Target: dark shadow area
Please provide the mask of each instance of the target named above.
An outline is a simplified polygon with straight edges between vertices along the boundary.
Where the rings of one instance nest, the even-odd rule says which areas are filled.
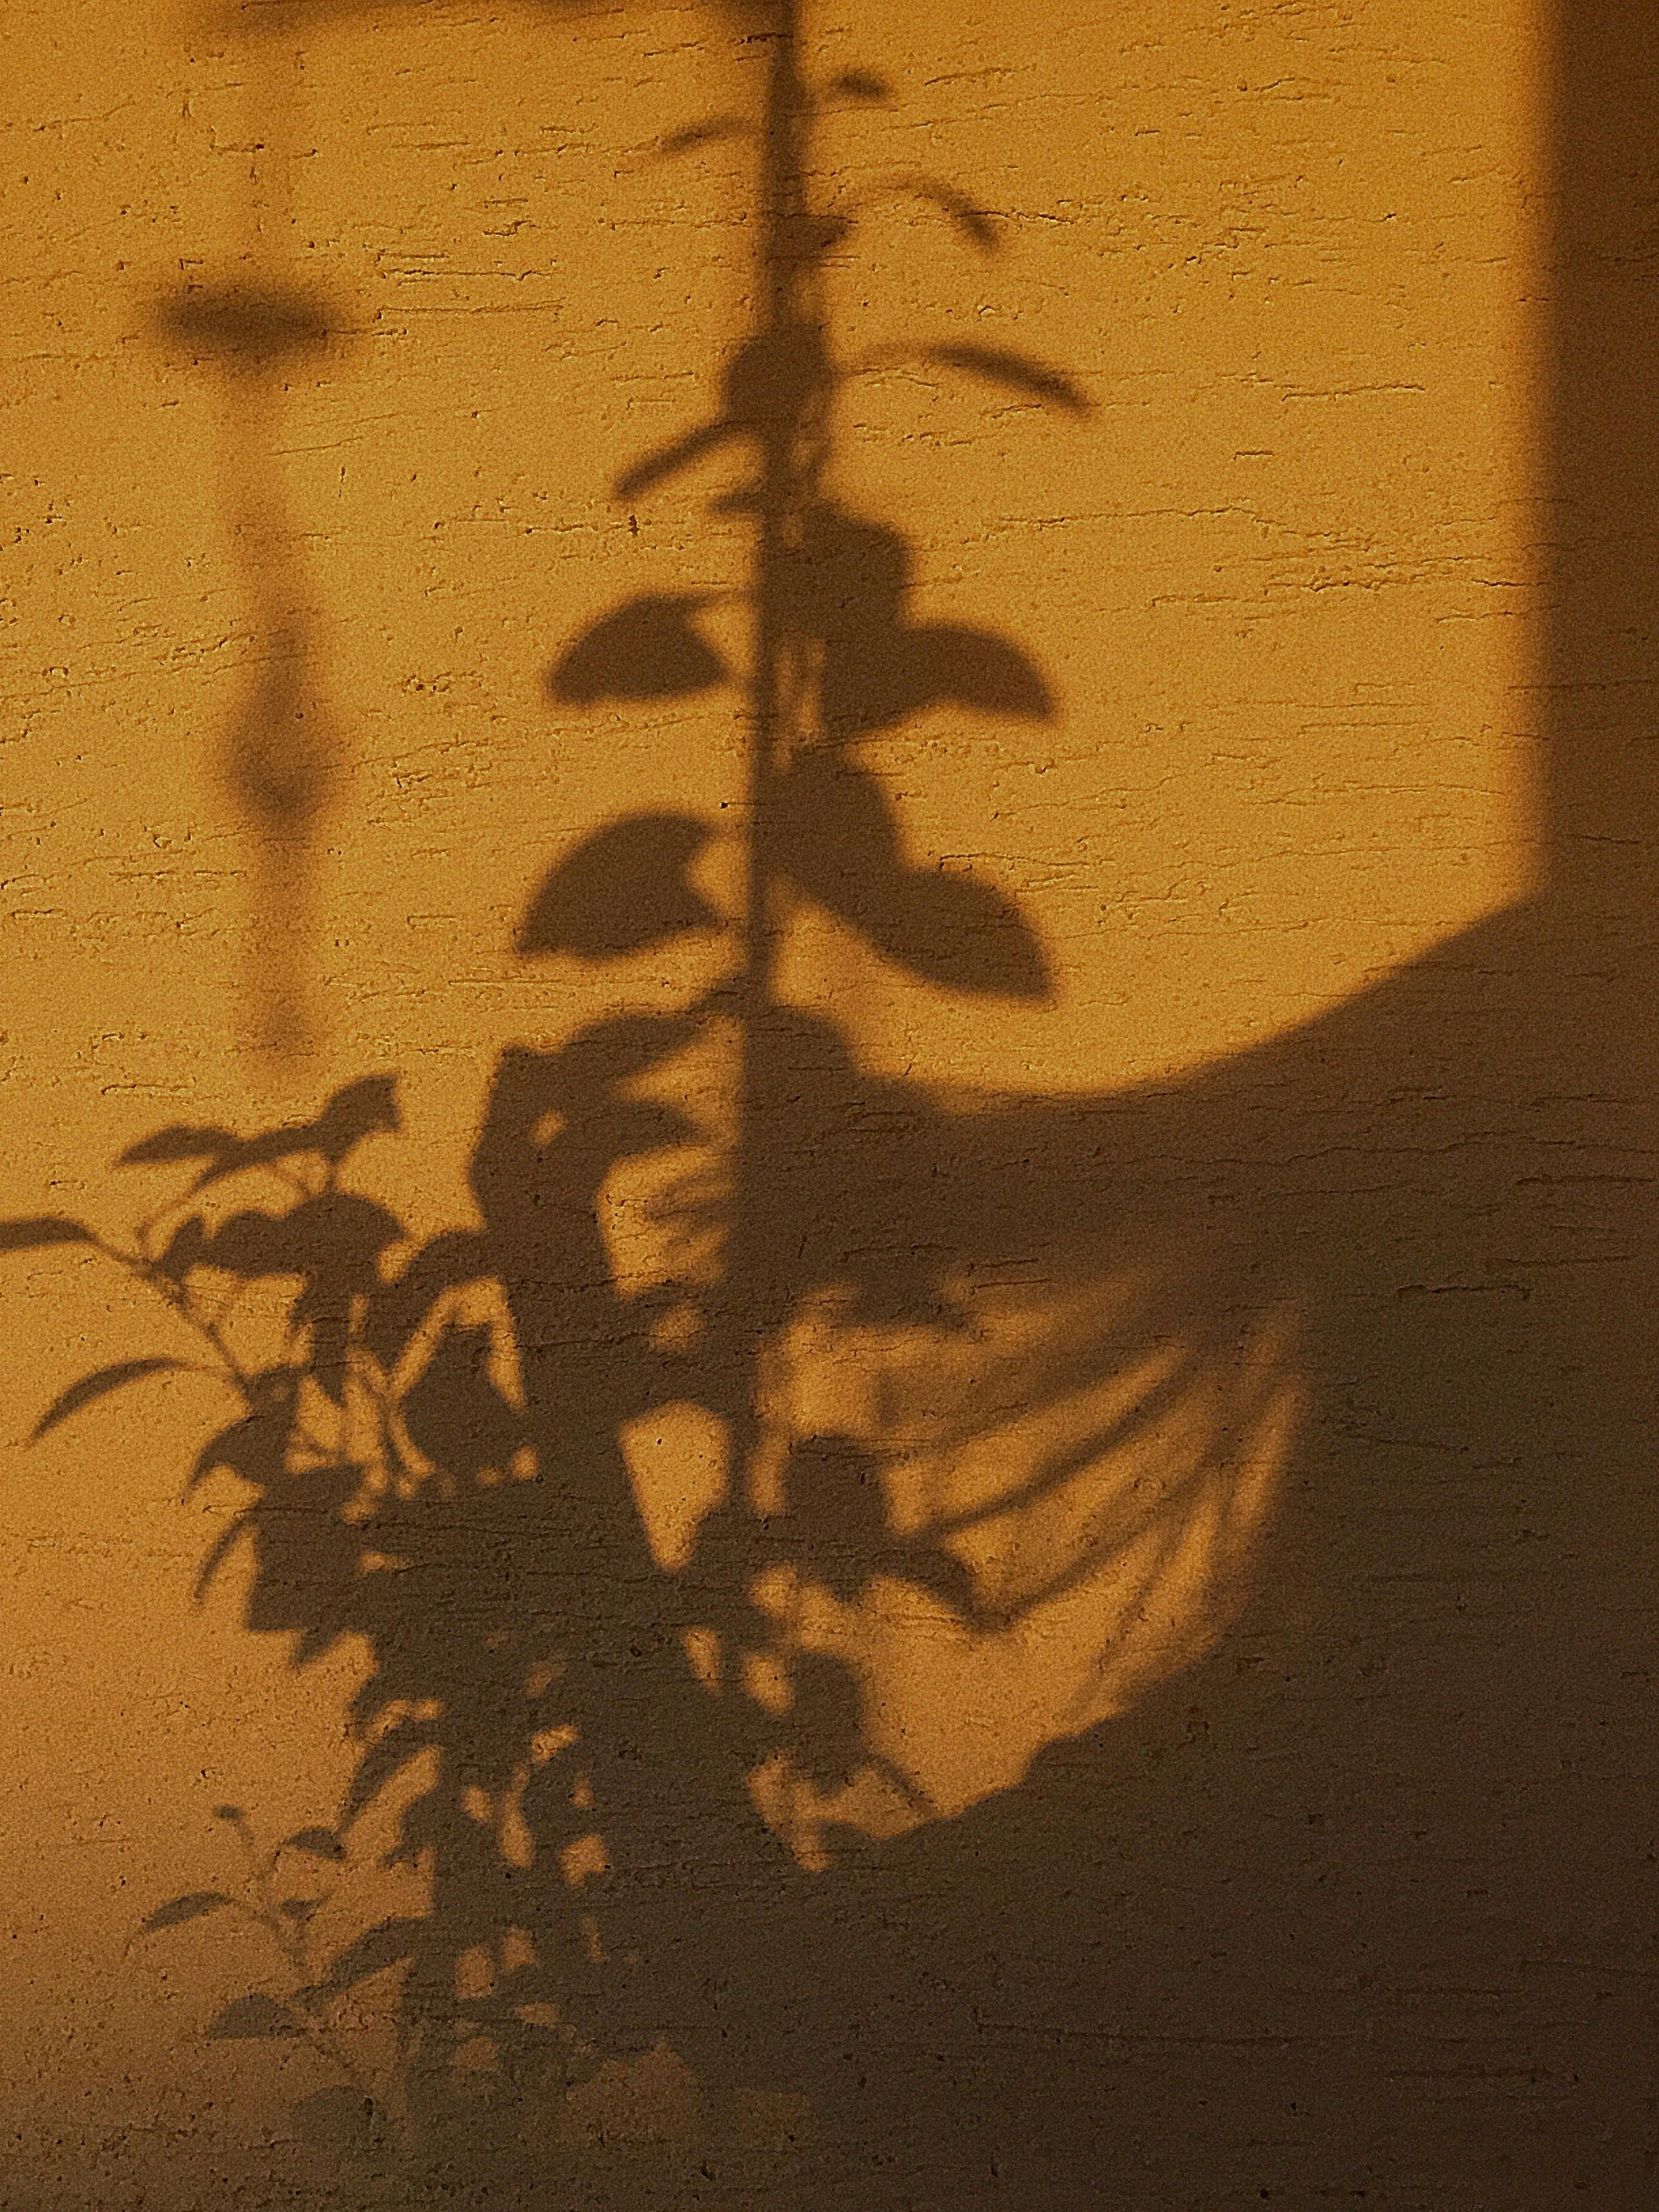
[[[731,447],[753,474],[721,500],[756,522],[747,914],[734,928],[694,878],[712,826],[669,812],[612,822],[558,854],[520,929],[526,956],[599,961],[698,931],[732,939],[730,976],[695,1004],[503,1055],[471,1158],[479,1225],[411,1249],[400,1222],[349,1184],[356,1145],[396,1120],[392,1084],[372,1077],[291,1131],[167,1130],[128,1157],[184,1182],[119,1256],[201,1332],[242,1404],[198,1465],[246,1484],[251,1628],[292,1636],[296,1665],[350,1634],[364,1640],[358,1775],[336,1822],[289,1844],[325,1863],[383,1790],[404,1790],[398,1850],[430,1874],[430,1903],[296,1969],[278,2002],[216,2032],[331,2036],[339,1999],[398,1968],[403,2105],[383,2113],[350,2074],[313,2116],[320,2136],[380,2160],[392,2132],[434,2199],[475,2204],[792,2203],[818,2212],[1371,2204],[1417,2212],[1650,2205],[1656,2139],[1654,1660],[1654,631],[1659,312],[1651,283],[1659,33],[1621,6],[1568,3],[1562,25],[1547,887],[1298,1031],[1176,1084],[1081,1099],[945,1099],[867,1074],[836,1029],[778,1000],[776,945],[801,901],[823,908],[908,973],[966,993],[1040,998],[1047,963],[1026,919],[992,886],[915,854],[857,744],[927,705],[1041,720],[1050,690],[1013,640],[910,618],[907,542],[824,489],[836,380],[816,275],[832,240],[805,203],[793,8],[771,10],[762,324],[732,359],[718,416],[623,476],[628,498]],[[1201,1628],[1148,1644],[1092,1725],[1052,1728],[1018,1783],[945,1808],[880,1742],[868,1674],[799,1631],[804,1591],[850,1607],[878,1585],[962,1635],[1008,1634],[1115,1561],[1135,1562],[1148,1617],[1178,1582]],[[653,2167],[562,2124],[583,2085],[665,2046],[698,2078],[714,2142],[757,2091],[811,2100],[799,2141]],[[550,673],[560,705],[689,695],[730,680],[689,596],[603,613]],[[720,1427],[730,1449],[725,1490],[672,1565],[652,1548],[623,1432],[683,1408]],[[659,1188],[664,1262],[644,1289],[617,1279],[603,1194],[629,1163],[686,1152],[695,1164]],[[814,1315],[870,1389],[840,1425],[789,1398],[787,1345]],[[237,1299],[269,1279],[296,1286],[282,1355],[253,1364],[239,1348]],[[676,1072],[711,1040],[730,1057],[732,1135],[711,1139]],[[1076,413],[1083,397],[1047,366],[957,348],[955,365]],[[978,1457],[994,1475],[901,1518],[891,1503],[907,1467]],[[1224,1471],[1261,1446],[1272,1510],[1248,1515]],[[1157,1480],[1101,1488],[1098,1469],[1134,1449],[1170,1462]],[[66,1394],[43,1425],[162,1362],[130,1363]],[[888,1835],[836,1814],[864,1787],[901,1808]],[[6,1225],[9,1249],[91,1236],[46,1220]]]
[[[1610,0],[1569,0],[1561,11],[1553,321],[1547,887],[1301,1031],[1175,1087],[1071,1108],[1030,1103],[933,1127],[936,1161],[915,1135],[888,1153],[878,1212],[899,1245],[1104,1273],[1137,1255],[1168,1273],[1151,1326],[1213,1346],[1283,1298],[1298,1312],[1310,1408],[1246,1609],[1212,1651],[1115,1721],[1042,1753],[1018,1788],[869,1855],[805,1951],[847,1967],[838,1994],[803,2000],[804,2041],[842,2057],[840,2099],[824,2098],[823,2202],[893,2204],[1463,2208],[1650,2204],[1656,2190],[1655,1528],[1656,754],[1659,301],[1654,282],[1659,24]],[[872,1931],[867,1949],[833,1940],[848,1925]]]

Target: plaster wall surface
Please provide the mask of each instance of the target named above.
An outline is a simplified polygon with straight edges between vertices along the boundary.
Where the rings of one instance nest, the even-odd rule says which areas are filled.
[[[1653,1900],[1648,1888],[1650,471],[1638,429],[1650,185],[1614,100],[1583,173],[1571,103],[1644,43],[1589,43],[1534,0],[809,8],[802,53],[814,80],[876,71],[884,99],[829,102],[805,159],[818,207],[860,216],[822,260],[820,302],[842,359],[824,479],[838,510],[903,537],[908,623],[994,629],[1039,671],[1047,703],[949,696],[875,718],[856,750],[915,864],[972,878],[1043,949],[1045,991],[960,987],[886,956],[855,908],[788,908],[776,996],[843,1040],[865,1112],[868,1211],[830,1231],[961,1262],[978,1287],[969,1339],[830,1302],[799,1315],[773,1360],[766,1419],[794,1437],[846,1436],[883,1468],[900,1537],[1066,1463],[1070,1487],[950,1552],[969,1612],[880,1576],[804,1599],[794,1632],[860,1682],[869,1765],[842,1786],[755,1794],[819,1890],[775,1946],[776,2020],[738,1990],[754,2054],[709,2106],[665,2043],[560,2121],[652,2141],[809,2134],[730,2202],[1407,2207],[1644,2203]],[[479,1218],[468,1179],[502,1054],[691,1002],[722,968],[708,931],[617,961],[517,950],[548,870],[619,816],[679,809],[714,825],[694,883],[716,915],[742,904],[747,725],[731,690],[659,685],[659,696],[562,698],[557,669],[619,599],[680,594],[734,667],[751,649],[753,521],[725,453],[617,497],[615,480],[699,417],[762,311],[752,140],[660,151],[698,119],[759,113],[771,44],[762,9],[14,2],[2,26],[0,1207],[128,1222],[141,1171],[109,1164],[160,1125],[279,1124],[395,1072],[402,1124],[354,1155],[351,1179],[417,1237]],[[179,1496],[222,1384],[170,1371],[90,1406],[33,1444],[39,1413],[88,1368],[185,1348],[177,1325],[80,1247],[7,1261],[0,1716],[0,2202],[250,2209],[331,2181],[296,2134],[308,2049],[204,2034],[250,1983],[249,1936],[222,1916],[134,1941],[160,1899],[226,1880],[233,1840],[214,1808],[248,1808],[261,1834],[331,1821],[362,1749],[349,1714],[370,1658],[360,1637],[295,1667],[295,1637],[247,1626],[254,1562],[234,1551],[203,1597],[202,1557],[247,1502],[229,1471]],[[706,1421],[655,1412],[623,1440],[653,1557],[671,1582],[732,1480]],[[420,1912],[431,1869],[375,1867],[397,1808],[353,1841],[356,1914]],[[612,1265],[649,1285],[648,1169],[603,1194]],[[396,1976],[368,1982],[350,2016],[367,2066],[392,2070]],[[1049,363],[1078,403],[961,368],[972,349]],[[667,2163],[590,2185],[716,2203]],[[708,1157],[723,1143],[718,1069],[689,1077]],[[1127,1497],[1160,1500],[1135,1542],[1100,1536]]]

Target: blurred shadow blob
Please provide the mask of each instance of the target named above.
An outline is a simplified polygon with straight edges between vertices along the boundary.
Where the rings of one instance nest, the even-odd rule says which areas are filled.
[[[253,867],[258,916],[249,933],[250,997],[258,1007],[258,1042],[287,1058],[313,1042],[306,968],[318,830],[343,782],[344,744],[321,670],[320,626],[284,477],[281,414],[290,378],[322,362],[351,332],[341,303],[317,289],[275,281],[188,286],[156,306],[154,329],[168,352],[224,378],[229,404],[222,428],[225,505],[256,635],[244,695],[225,732],[217,765],[221,788],[257,840]]]
[[[264,644],[266,657],[255,671],[242,706],[228,730],[220,763],[224,789],[244,816],[281,842],[303,845],[320,822],[337,783],[338,729],[310,672],[311,653],[303,634],[287,622]]]
[[[167,342],[185,349],[197,362],[209,362],[238,372],[258,374],[279,371],[322,352],[342,334],[338,302],[309,287],[231,285],[216,288],[192,285],[161,301],[155,313],[157,332]]]

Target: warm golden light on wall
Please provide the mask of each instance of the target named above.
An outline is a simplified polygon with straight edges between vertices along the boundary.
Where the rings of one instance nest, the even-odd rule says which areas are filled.
[[[939,1851],[1097,1741],[1370,1633],[1361,1588],[1417,1586],[1344,1550],[1354,1528],[1423,1521],[1389,1484],[1416,1387],[1391,1371],[1375,1419],[1360,1322],[1440,1293],[1444,1228],[1502,1212],[1456,1179],[1482,1147],[1444,1101],[1556,1096],[1488,1042],[1514,1009],[1445,977],[1524,975],[1549,894],[1542,777],[1546,37],[1531,0],[1264,12],[1194,1],[965,21],[959,8],[275,5],[135,18],[82,0],[11,35],[31,167],[17,190],[10,683],[26,720],[9,774],[13,1216],[93,1220],[125,1255],[125,1280],[66,1231],[15,1232],[15,1427],[61,1410],[10,1463],[17,1646],[11,1914],[33,1948],[10,2005],[9,2094],[29,2178],[108,2204],[316,2179],[298,2107],[373,2160],[440,2112],[501,2187],[562,2187],[609,2126],[732,2141],[787,2203],[793,2092],[843,2110],[754,1993],[825,2005],[820,1920],[839,1873],[878,1885]],[[285,2015],[201,2037],[248,1992],[247,1928],[276,1932]],[[253,1886],[132,1946],[156,1899],[214,1893],[247,1823]],[[278,1893],[340,1829],[356,1887]],[[1355,1506],[1305,1534],[1315,1473],[1348,1467]],[[107,1359],[150,1395],[59,1395]],[[729,1960],[756,1897],[769,1967]]]

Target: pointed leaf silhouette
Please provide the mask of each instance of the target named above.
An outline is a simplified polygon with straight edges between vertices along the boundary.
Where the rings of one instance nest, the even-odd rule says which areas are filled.
[[[305,1277],[313,1288],[296,1313],[301,1320],[315,1316],[319,1294],[377,1287],[380,1256],[407,1239],[404,1226],[387,1209],[358,1194],[331,1189],[280,1213],[246,1209],[228,1217],[199,1249],[199,1262],[250,1281],[268,1277]]]
[[[914,563],[912,550],[903,536],[887,526],[824,502],[806,516],[799,550],[787,558],[781,580],[797,619],[819,636],[836,641],[889,633],[902,624]]]
[[[973,1572],[961,1559],[944,1547],[913,1542],[892,1547],[879,1561],[879,1571],[932,1595],[962,1620],[975,1626],[984,1625]]]
[[[827,640],[819,677],[819,708],[825,732],[833,739],[845,744],[894,726],[933,703],[912,666],[908,634],[897,627]]]
[[[398,1133],[401,1125],[396,1095],[398,1078],[393,1074],[379,1074],[360,1079],[343,1087],[330,1098],[312,1126],[316,1148],[333,1164],[338,1165],[356,1146],[374,1133]]]
[[[289,1665],[295,1672],[300,1671],[331,1648],[343,1633],[348,1623],[326,1620],[304,1627],[298,1635],[289,1655]],[[291,1628],[299,1626],[295,1621],[270,1624],[253,1620],[251,1608],[247,1625],[251,1627],[276,1625]]]
[[[532,900],[518,934],[514,948],[522,957],[567,952],[591,959],[639,951],[686,933],[722,927],[721,919],[689,882],[687,871],[709,840],[710,826],[692,816],[667,812],[638,814],[606,825],[583,840],[556,864]]]
[[[282,1471],[289,1433],[287,1408],[273,1407],[258,1411],[219,1431],[198,1454],[185,1492],[188,1497],[213,1473],[222,1466],[255,1486],[268,1488]]]
[[[783,580],[796,619],[823,641],[818,702],[825,732],[842,741],[886,728],[928,707],[948,702],[983,712],[1045,718],[1053,712],[1053,698],[1037,667],[1017,646],[994,633],[955,624],[915,625],[907,617],[913,563],[909,547],[898,532],[826,503],[808,516],[801,545],[791,559]]]
[[[593,1090],[611,1091],[638,1077],[689,1042],[696,1031],[696,1009],[672,1014],[629,1014],[611,1016],[579,1031],[555,1053],[546,1055],[541,1073],[549,1100],[565,1110],[579,1107]]]
[[[401,1126],[396,1099],[397,1076],[381,1074],[357,1079],[336,1092],[313,1121],[279,1127],[216,1146],[193,1188],[198,1190],[253,1167],[270,1166],[307,1152],[319,1153],[332,1165],[338,1166],[357,1144],[374,1133],[395,1133]],[[200,1148],[191,1157],[205,1156]],[[201,1138],[215,1133],[198,1132]]]
[[[775,798],[776,830],[786,861],[798,882],[839,913],[863,879],[891,873],[902,866],[897,821],[886,793],[874,776],[849,761],[822,753],[806,753],[796,760],[781,780]]]
[[[204,1261],[208,1240],[204,1222],[200,1215],[191,1215],[173,1231],[166,1249],[155,1262],[156,1270],[176,1282],[181,1282],[193,1267]]]
[[[726,679],[728,672],[721,658],[691,626],[690,617],[708,602],[708,594],[644,594],[602,617],[566,651],[548,676],[550,696],[559,702],[588,705],[604,699],[643,700],[690,696],[711,689]]]
[[[208,2039],[258,2039],[297,2037],[302,2031],[284,2007],[274,1996],[264,1992],[254,1992],[234,2001],[223,2008],[204,2032]]]
[[[1048,969],[1040,944],[1017,907],[981,882],[933,869],[915,870],[904,862],[891,805],[872,776],[842,759],[817,753],[800,759],[785,776],[776,803],[780,856],[800,887],[868,939],[888,958],[919,978],[955,991],[1038,999],[1048,990]]]
[[[413,1954],[426,1924],[420,1917],[393,1916],[371,1927],[349,1943],[331,1965],[319,1987],[319,1994],[333,1996],[409,1960]]]
[[[941,365],[957,368],[1024,395],[1080,416],[1092,412],[1092,403],[1080,387],[1062,372],[1011,349],[973,344],[951,344],[926,348],[921,357]]]
[[[881,951],[917,977],[951,990],[1039,1001],[1048,995],[1052,980],[1042,945],[1017,905],[991,886],[974,878],[937,871],[920,872],[910,878],[907,900],[887,917],[885,930],[870,933]]]
[[[1036,665],[1015,646],[995,634],[952,623],[867,629],[827,637],[820,678],[820,711],[826,732],[842,742],[894,726],[913,714],[947,702],[981,712],[1046,720],[1053,714],[1053,697]]]
[[[952,623],[914,628],[903,636],[915,687],[927,703],[949,702],[982,711],[1046,720],[1054,713],[1054,700],[1036,665],[1015,646],[995,634]]]
[[[621,1017],[591,1026],[553,1054],[509,1046],[501,1056],[471,1164],[470,1182],[495,1251],[496,1267],[526,1243],[544,1253],[546,1231],[538,1207],[592,1204],[616,1158],[627,1151],[678,1141],[685,1123],[660,1104],[617,1098],[618,1086],[685,1043],[696,1032],[695,1018],[684,1015]],[[550,1115],[559,1124],[550,1139],[543,1127]]]
[[[193,1588],[193,1598],[199,1603],[236,1544],[253,1534],[253,1516],[250,1509],[237,1514],[215,1540],[198,1572]]]
[[[208,1239],[201,1256],[203,1264],[252,1282],[262,1278],[304,1274],[303,1255],[289,1224],[290,1216],[248,1208],[230,1215]]]
[[[131,1145],[118,1157],[115,1165],[169,1164],[200,1159],[215,1159],[236,1148],[240,1141],[233,1132],[216,1125],[200,1126],[173,1124]]]
[[[702,425],[643,458],[616,479],[613,488],[617,498],[632,498],[684,470],[703,456],[738,436],[739,429],[736,423],[724,420]]]
[[[368,1304],[362,1328],[362,1342],[388,1371],[395,1366],[400,1353],[440,1297],[447,1291],[491,1273],[491,1259],[483,1240],[476,1231],[442,1232],[416,1252],[392,1281],[369,1286]]]
[[[96,1242],[92,1231],[82,1224],[64,1217],[47,1216],[15,1218],[0,1223],[0,1255],[71,1243],[91,1243]]]
[[[210,1890],[179,1895],[155,1908],[141,1923],[141,1933],[149,1933],[172,1928],[211,1913],[232,1904],[233,1900],[226,1893]]]
[[[343,1822],[353,1821],[400,1771],[441,1741],[439,1728],[432,1720],[411,1718],[397,1722],[375,1739],[358,1762],[345,1796],[341,1815]]]
[[[87,1405],[128,1383],[164,1371],[187,1371],[187,1364],[173,1358],[149,1357],[122,1362],[92,1373],[70,1387],[43,1413],[32,1432],[31,1441],[37,1441]]]

